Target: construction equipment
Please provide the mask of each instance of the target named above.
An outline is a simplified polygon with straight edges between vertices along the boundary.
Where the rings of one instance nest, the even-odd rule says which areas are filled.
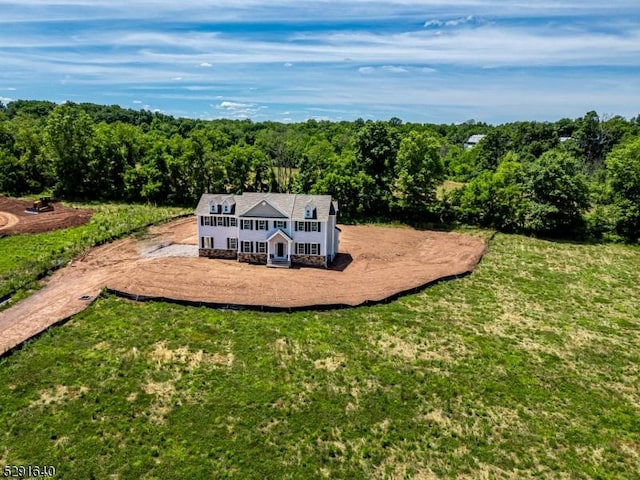
[[[40,197],[40,199],[34,202],[33,207],[25,209],[25,213],[36,214],[52,211],[54,210],[50,197]]]

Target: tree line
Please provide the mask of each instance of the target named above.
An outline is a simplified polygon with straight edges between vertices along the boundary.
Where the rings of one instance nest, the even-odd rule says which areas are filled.
[[[11,196],[47,192],[59,198],[74,200],[117,200],[193,206],[203,192],[263,191],[330,194],[340,202],[342,220],[394,218],[414,222],[460,222],[508,231],[574,238],[591,238],[637,242],[640,238],[640,118],[606,117],[590,112],[578,119],[562,119],[555,122],[514,122],[496,126],[471,120],[460,124],[427,124],[405,123],[400,120],[336,122],[311,120],[291,124],[229,120],[195,120],[112,106],[20,100],[0,105],[0,191]],[[475,147],[467,148],[464,143],[473,134],[485,135]]]

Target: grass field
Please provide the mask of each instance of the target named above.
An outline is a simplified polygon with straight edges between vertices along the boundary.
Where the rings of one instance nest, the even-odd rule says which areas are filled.
[[[89,247],[115,239],[152,223],[157,223],[181,214],[190,213],[187,209],[146,205],[116,204],[95,203],[97,204],[74,204],[73,206],[93,209],[95,213],[90,222],[83,226],[37,234],[19,234],[0,238],[0,296],[34,286],[34,281],[39,277],[65,263],[81,253]]]
[[[463,279],[438,285],[388,305],[330,312],[275,314],[217,311],[157,303],[140,305],[110,297],[102,298],[64,325],[51,330],[0,362],[0,464],[55,465],[60,479],[269,478],[638,478],[640,455],[640,248],[615,245],[575,245],[497,234],[476,273]]]

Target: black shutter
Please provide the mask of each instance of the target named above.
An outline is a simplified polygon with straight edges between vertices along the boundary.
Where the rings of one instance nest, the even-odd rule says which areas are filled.
[[[240,224],[240,229],[243,230],[244,228],[244,223],[242,219],[239,220]]]
[[[319,232],[321,232],[321,222],[317,222],[318,227],[317,230]]]

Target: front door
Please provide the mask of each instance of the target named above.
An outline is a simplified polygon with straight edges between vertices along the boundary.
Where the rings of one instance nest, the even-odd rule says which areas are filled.
[[[276,255],[277,257],[282,258],[285,256],[284,251],[284,247],[285,247],[284,243],[279,242],[278,244],[277,242]]]

